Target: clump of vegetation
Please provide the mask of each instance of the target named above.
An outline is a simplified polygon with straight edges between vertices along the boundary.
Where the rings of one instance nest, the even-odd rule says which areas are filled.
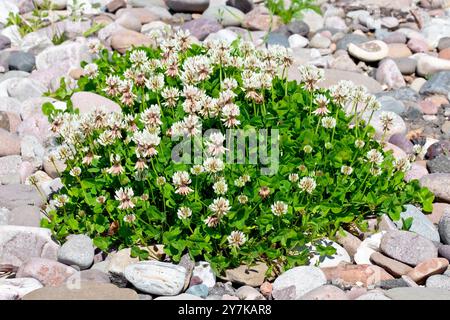
[[[345,225],[350,224],[365,228],[365,217],[386,214],[398,221],[404,204],[413,203],[430,212],[433,195],[414,181],[406,183],[403,178],[413,156],[396,160],[391,152],[383,152],[383,142],[374,141],[374,129],[363,122],[362,113],[373,114],[380,104],[363,87],[344,81],[327,90],[318,87],[323,72],[315,67],[301,66],[299,70],[301,84],[287,80],[287,70],[294,63],[286,48],[277,46],[257,50],[252,43],[236,41],[230,45],[222,41],[212,41],[202,45],[193,43],[187,32],[181,31],[164,34],[154,31],[155,46],[136,48],[123,55],[102,50],[97,43],[90,46],[99,54],[94,63],[84,63],[84,76],[79,79],[77,90],[94,92],[115,101],[122,111],[110,112],[93,105],[92,112],[80,113],[70,105],[71,91],[62,86],[54,95],[68,102],[69,109],[64,112],[57,110],[47,103],[43,109],[52,122],[52,129],[61,145],[48,159],[53,162],[64,160],[68,168],[60,174],[64,187],[49,201],[43,226],[51,228],[59,240],[73,233],[87,234],[94,238],[95,245],[102,249],[130,247],[144,259],[147,254],[138,247],[163,243],[165,252],[176,262],[187,251],[193,259],[207,259],[216,270],[263,260],[274,272],[308,263],[309,253],[304,245],[324,237],[331,237]],[[232,148],[234,130],[241,129],[245,143],[239,148]],[[383,114],[387,131],[391,125],[388,114]],[[240,163],[229,161],[231,157],[245,159]]]
[[[284,0],[266,0],[266,6],[272,14],[279,16],[285,24],[289,23],[293,20],[297,19],[301,19],[301,11],[307,9],[311,9],[319,13],[320,13],[320,8],[314,4],[312,0],[291,0],[289,7],[287,7]]]

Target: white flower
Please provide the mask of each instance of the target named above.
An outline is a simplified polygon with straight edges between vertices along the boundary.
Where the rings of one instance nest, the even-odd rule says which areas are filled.
[[[219,180],[214,183],[213,188],[214,192],[218,195],[222,195],[226,194],[227,190],[228,190],[228,186],[224,178],[222,176]]]
[[[205,171],[203,166],[201,165],[194,165],[190,170],[192,175],[198,175],[204,172]]]
[[[383,162],[384,158],[384,157],[381,152],[380,152],[375,149],[371,149],[367,154],[366,157],[369,162],[372,163],[379,165]]]
[[[355,147],[359,149],[363,148],[365,146],[365,142],[362,140],[357,139],[356,141],[355,139]]]
[[[178,171],[173,174],[172,179],[173,183],[176,187],[178,189],[174,192],[183,195],[187,195],[192,192],[194,191],[188,186],[190,185],[192,181],[189,176],[189,173],[185,171]]]
[[[115,199],[119,201],[120,202],[118,208],[122,210],[131,209],[135,207],[135,205],[132,200],[134,193],[132,189],[133,188],[128,187],[124,188],[121,187],[120,189],[115,192]]]
[[[383,111],[380,116],[380,121],[382,124],[384,132],[385,131],[391,130],[390,129],[393,123],[395,116],[395,114],[396,113]]]
[[[222,133],[218,132],[215,132],[210,135],[208,140],[206,142],[208,154],[214,157],[220,156],[220,155],[224,154],[227,149],[222,145],[225,141],[225,137]]]
[[[141,114],[141,119],[144,124],[149,127],[154,127],[159,126],[162,124],[161,117],[161,110],[159,106],[155,104],[153,105],[152,105],[147,109],[143,112]]]
[[[204,161],[203,166],[204,167],[206,172],[212,173],[216,173],[221,171],[223,170],[225,166],[222,160],[217,158],[213,158],[212,157],[208,158]]]
[[[183,119],[183,127],[184,133],[191,137],[199,135],[201,132],[202,123],[199,117],[195,115],[189,115]]]
[[[394,167],[397,171],[406,172],[410,170],[411,166],[411,164],[408,158],[402,158],[398,159],[395,159],[393,162]]]
[[[321,119],[322,126],[325,128],[330,129],[334,128],[336,126],[336,122],[335,118],[331,117],[325,117]]]
[[[83,73],[90,79],[94,79],[98,74],[98,68],[97,64],[93,63],[90,63],[86,65],[85,66],[83,69]]]
[[[127,214],[129,215],[125,215],[123,219],[124,221],[124,222],[128,223],[132,223],[135,222],[136,218],[137,217],[133,214]]]
[[[164,76],[163,74],[156,74],[145,81],[145,86],[149,89],[153,91],[161,91],[163,88],[165,83]]]
[[[306,192],[310,194],[315,190],[316,186],[316,182],[313,178],[309,177],[303,177],[300,181],[298,185],[301,190]]]
[[[73,167],[69,172],[70,175],[74,177],[77,177],[81,175],[81,168],[77,167]]]
[[[190,208],[183,206],[177,210],[177,215],[179,219],[185,219],[189,218],[192,214],[192,210]]]
[[[216,215],[220,218],[220,217],[224,216],[230,211],[231,207],[228,200],[222,197],[220,197],[215,199],[212,201],[214,202],[209,205],[209,209]]]
[[[246,237],[243,232],[239,231],[232,231],[230,235],[227,238],[228,242],[231,247],[239,247],[243,245],[246,241]]]
[[[413,145],[413,150],[414,154],[418,155],[419,154],[423,151],[423,149],[422,145],[418,144],[414,144],[416,145]]]
[[[353,171],[353,168],[352,167],[343,165],[341,168],[341,173],[345,175],[351,175]]]
[[[279,216],[286,214],[288,210],[288,205],[282,201],[276,201],[275,203],[271,205],[271,210],[274,215]]]
[[[317,87],[317,83],[323,78],[324,72],[323,70],[311,65],[302,65],[298,67],[298,69],[300,73],[300,82],[302,82],[307,90],[311,91]]]
[[[248,197],[246,195],[242,194],[241,193],[238,197],[238,200],[240,204],[246,204],[248,201]]]

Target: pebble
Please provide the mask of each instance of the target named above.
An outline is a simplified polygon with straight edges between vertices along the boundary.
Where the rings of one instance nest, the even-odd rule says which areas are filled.
[[[410,48],[412,52],[416,53],[423,52],[427,52],[429,49],[428,44],[424,41],[420,39],[416,39],[412,38],[407,43],[408,48]]]
[[[33,69],[35,65],[35,57],[33,54],[25,52],[19,51],[15,51],[10,54],[9,53],[8,61],[9,69],[12,70],[17,70],[27,72],[31,72]]]
[[[207,9],[209,5],[210,0],[167,0],[166,3],[168,7],[172,10],[176,12],[200,12],[200,13]]]
[[[358,59],[366,62],[370,62],[379,61],[388,56],[389,49],[387,45],[383,42],[379,40],[374,40],[372,41],[365,42],[359,45],[357,45],[350,43],[348,46],[348,50],[351,55]]]
[[[445,202],[450,203],[450,173],[433,173],[423,177],[419,180],[422,187],[426,187],[436,196],[437,200],[441,200]]]
[[[7,224],[12,225],[19,226],[36,227],[40,227],[40,222],[42,218],[41,211],[40,207],[25,205],[27,206],[20,206],[15,208],[10,211],[9,215],[9,219]]]
[[[441,274],[446,271],[449,264],[449,260],[442,258],[432,258],[434,259],[427,260],[419,264],[412,270],[407,274],[412,280],[419,284],[425,283],[426,279],[432,275]]]
[[[139,258],[135,258],[131,257],[131,248],[126,248],[118,251],[108,256],[109,259],[107,264],[105,267],[105,271],[108,272],[117,277],[120,278],[124,276],[124,272],[127,266],[134,264],[139,262]]]
[[[264,296],[257,290],[254,288],[250,286],[243,286],[236,290],[236,295],[239,299],[244,300],[266,300]]]
[[[77,92],[72,95],[71,100],[74,109],[79,109],[80,113],[88,113],[93,111],[97,108],[104,108],[108,112],[121,112],[121,107],[115,102],[97,94],[89,92],[85,92],[81,91],[82,92]]]
[[[279,17],[271,15],[267,9],[259,7],[256,8],[247,13],[244,18],[242,22],[242,26],[250,30],[257,30],[264,31],[277,30],[282,24],[281,20]]]
[[[168,263],[156,261],[143,261],[127,266],[125,269],[124,274],[126,279],[130,282],[138,289],[149,294],[162,295],[177,295],[183,290],[186,273],[186,269],[183,267]]]
[[[411,56],[412,54],[411,50],[405,44],[401,43],[390,43],[392,44],[388,44],[389,51],[387,56],[394,59],[399,58],[407,58]]]
[[[135,15],[130,12],[126,12],[122,14],[115,20],[115,24],[116,23],[127,29],[139,32],[141,31],[142,25],[140,19]]]
[[[423,166],[416,163],[412,163],[411,165],[411,169],[407,172],[406,172],[404,180],[408,182],[415,179],[419,180],[423,177],[429,174],[428,170]]]
[[[401,72],[397,66],[397,64],[391,59],[386,59],[381,61],[377,69],[376,76],[377,81],[381,84],[386,86],[389,89],[397,89],[405,86],[406,84],[403,77]]]
[[[367,37],[362,35],[354,34],[346,34],[345,36],[336,43],[336,50],[346,50],[348,49],[348,45],[351,44],[358,45],[368,41]]]
[[[343,290],[335,286],[331,285],[324,285],[322,286],[317,288],[310,291],[301,297],[300,300],[349,300],[347,296]]]
[[[439,233],[442,244],[443,243],[447,245],[450,245],[450,210],[446,210],[440,219],[438,226]]]
[[[42,288],[43,286],[39,281],[33,278],[15,278],[9,279],[0,279],[0,297],[2,297],[6,294],[13,297],[13,299],[21,299],[27,294],[38,289]]]
[[[405,264],[385,256],[379,252],[375,252],[370,256],[370,260],[375,264],[381,267],[392,275],[396,277],[404,275],[411,271],[412,269],[411,267]]]
[[[77,285],[81,282],[85,282],[87,281],[101,283],[112,283],[108,274],[102,271],[95,269],[89,269],[87,270],[83,270],[76,273],[66,279],[65,283],[69,286],[73,286]]]
[[[413,287],[406,288],[396,288],[385,291],[386,296],[394,300],[450,300],[450,292],[444,289],[433,288]]]
[[[57,285],[59,286],[46,287],[33,291],[24,296],[23,300],[138,300],[138,294],[133,290],[126,288],[119,288],[112,284],[93,282],[87,281],[81,283],[80,286],[70,287],[65,284]]]
[[[346,287],[351,286],[360,286],[369,287],[383,280],[393,279],[393,277],[383,269],[378,266],[374,265],[367,264],[355,265],[343,263],[336,267],[326,268],[322,268],[322,271],[325,273],[327,280],[333,283],[338,283]]]
[[[311,9],[304,9],[306,10],[302,10],[302,21],[307,24],[310,30],[310,32],[314,33],[324,27],[324,18],[319,14],[313,10]]]
[[[435,57],[426,55],[422,55],[417,58],[417,66],[416,71],[419,76],[429,76],[438,72],[443,71],[450,71],[450,61],[448,60]]]
[[[409,75],[414,73],[416,69],[417,65],[417,61],[414,59],[409,58],[405,57],[399,57],[401,58],[396,58],[392,59],[396,64],[400,72],[404,75]],[[411,83],[411,87],[413,87],[412,85]]]
[[[262,285],[265,279],[265,273],[267,272],[268,268],[265,263],[257,263],[256,265],[250,266],[242,265],[236,268],[232,269],[227,269],[225,272],[225,279],[232,282],[254,287],[258,287]]]
[[[409,265],[415,266],[424,261],[437,257],[437,249],[432,241],[419,235],[418,234],[406,231],[396,231],[392,230],[387,232],[383,237],[380,245],[381,253],[396,260]]]
[[[236,8],[245,13],[247,13],[253,9],[254,7],[254,5],[253,0],[227,0],[226,3],[229,6]]]
[[[22,264],[19,268],[16,275],[18,278],[25,277],[30,277],[34,278],[38,280],[45,286],[59,286],[63,284],[66,280],[68,278],[77,272],[77,270],[71,267],[58,262],[57,261],[41,258],[32,257]]]
[[[111,38],[111,47],[119,52],[123,54],[130,48],[133,46],[152,46],[152,39],[147,36],[138,32],[131,30],[122,30],[113,34]]]
[[[325,37],[319,33],[317,33],[311,38],[310,42],[310,46],[314,48],[324,49],[329,47],[331,43],[330,39],[326,37]]]
[[[217,6],[212,6],[205,10],[202,16],[203,18],[215,20],[223,26],[225,27],[234,26],[240,26],[245,17],[244,13],[238,9],[230,6],[224,5],[219,5]]]
[[[438,156],[431,160],[427,161],[427,167],[430,173],[450,173],[450,159],[449,157],[442,154],[438,155]]]
[[[450,90],[450,71],[441,71],[443,72],[438,72],[432,75],[421,88],[420,90],[420,94],[425,95],[430,95],[437,94],[446,95]]]
[[[289,36],[288,40],[289,44],[290,47],[294,49],[295,48],[302,48],[306,47],[309,43],[309,40],[306,38],[298,34],[294,34],[290,36]]]
[[[309,249],[310,257],[309,265],[313,266],[324,267],[333,267],[338,265],[342,262],[350,262],[351,258],[345,249],[335,242],[328,239],[322,239],[317,241],[314,245],[308,244],[305,246]],[[318,245],[325,247],[331,247],[335,249],[335,253],[331,255],[321,256],[317,249]]]
[[[200,285],[195,285],[190,287],[186,292],[187,294],[191,294],[202,298],[206,298],[208,295],[208,288],[207,286],[203,284],[198,284]]]
[[[277,277],[273,283],[273,290],[272,295],[275,300],[297,300],[310,291],[323,285],[326,283],[326,276],[319,268],[310,266],[298,266],[300,267],[295,267],[283,273]]]
[[[192,20],[185,23],[180,28],[187,30],[195,37],[199,40],[203,40],[211,33],[217,32],[223,28],[217,21],[210,19],[200,18],[198,19]]]
[[[410,219],[408,218],[413,218],[412,224],[409,231],[416,233],[432,241],[440,242],[439,234],[437,229],[431,221],[424,215],[420,209],[412,205],[405,205],[405,210],[400,215],[400,220],[394,222],[400,230],[403,225],[403,220]]]
[[[441,275],[431,275],[426,281],[426,287],[431,288],[435,288],[442,289],[450,291],[450,278],[449,276]]]
[[[67,241],[61,246],[58,252],[58,261],[67,265],[73,265],[77,266],[82,269],[87,269],[92,265],[94,258],[94,248],[92,239],[85,235],[73,235],[68,237]]]
[[[307,36],[310,31],[308,24],[300,20],[292,20],[291,22],[286,25],[286,26],[288,30],[291,34],[297,34],[304,37]]]

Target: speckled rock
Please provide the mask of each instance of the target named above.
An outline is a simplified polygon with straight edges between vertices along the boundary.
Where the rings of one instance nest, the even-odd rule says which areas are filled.
[[[89,268],[92,264],[94,259],[94,248],[92,239],[85,235],[71,235],[68,239],[61,247],[58,252],[58,261],[67,265],[74,265],[80,267],[81,269],[85,269]]]

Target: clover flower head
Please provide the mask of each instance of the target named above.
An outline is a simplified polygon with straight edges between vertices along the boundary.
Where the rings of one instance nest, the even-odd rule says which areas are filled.
[[[239,247],[243,245],[247,240],[245,235],[243,232],[239,231],[232,231],[230,235],[227,238],[228,242],[231,247]]]

